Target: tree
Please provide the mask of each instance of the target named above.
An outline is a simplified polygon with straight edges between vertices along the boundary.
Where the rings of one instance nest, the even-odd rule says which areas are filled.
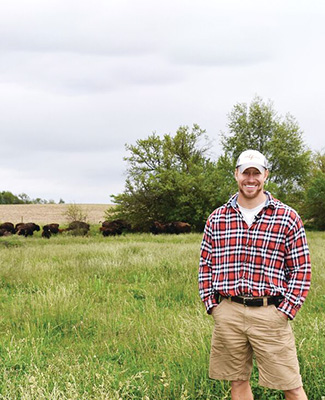
[[[0,192],[0,204],[22,204],[23,202],[23,201],[12,193],[8,191],[4,191]]]
[[[51,199],[49,200],[43,199],[38,197],[34,199],[31,199],[26,193],[22,193],[17,196],[12,193],[8,191],[4,191],[0,192],[0,204],[55,204],[55,201]],[[60,204],[65,202],[61,198],[60,200]]]
[[[120,217],[128,220],[133,226],[146,231],[153,221],[169,222],[180,220],[190,223],[194,229],[202,229],[208,215],[216,206],[217,191],[214,181],[216,177],[216,165],[206,155],[209,149],[209,145],[205,132],[198,125],[194,125],[191,131],[187,126],[180,127],[174,137],[166,133],[162,138],[154,133],[146,139],[137,140],[136,145],[126,145],[126,149],[130,152],[130,156],[124,158],[128,163],[127,176],[124,193],[112,197],[116,207],[109,210],[112,218]]]
[[[307,191],[306,197],[306,201],[304,207],[305,210],[304,215],[309,223],[307,224],[316,229],[325,230],[325,174],[319,171],[313,178]]]
[[[303,215],[307,221],[307,226],[321,230],[325,230],[325,153],[320,152],[316,152],[313,156],[313,160],[310,177],[308,183],[303,210]]]
[[[87,222],[88,218],[88,214],[87,212],[83,210],[81,206],[74,203],[69,205],[68,206],[66,210],[66,211],[61,214],[67,219],[67,221],[71,223],[77,221],[83,222]]]
[[[323,151],[315,151],[317,152],[313,153],[311,171],[311,175],[314,176],[320,172],[325,174],[325,150],[321,150]]]
[[[244,103],[235,105],[228,117],[228,134],[223,133],[221,140],[224,152],[223,158],[224,164],[221,169],[229,172],[234,170],[236,161],[240,153],[246,149],[250,148],[260,151],[268,158],[270,173],[266,188],[270,190],[278,198],[283,201],[297,205],[297,201],[302,198],[305,183],[310,170],[311,160],[311,153],[304,144],[302,137],[302,132],[293,116],[287,114],[284,118],[277,115],[273,108],[272,103],[265,103],[257,96],[252,102],[249,107]]]

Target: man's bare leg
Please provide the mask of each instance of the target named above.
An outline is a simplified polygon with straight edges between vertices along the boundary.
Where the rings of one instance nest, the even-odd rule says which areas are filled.
[[[291,390],[284,391],[285,397],[286,400],[308,400],[303,388],[301,387]]]
[[[249,382],[250,381],[232,381],[231,384],[231,399],[234,400],[253,400],[253,396]]]

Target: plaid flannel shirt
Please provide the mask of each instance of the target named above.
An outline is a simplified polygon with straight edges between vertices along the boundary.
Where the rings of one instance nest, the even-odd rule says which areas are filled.
[[[199,272],[199,293],[209,314],[213,307],[218,305],[214,297],[214,290],[227,297],[240,295],[255,296],[285,296],[278,308],[292,320],[303,303],[310,288],[311,269],[309,252],[304,228],[301,219],[295,210],[275,199],[266,191],[267,199],[265,206],[256,217],[252,225],[248,227],[237,205],[238,194],[234,195],[226,204],[216,209],[209,217],[206,223],[202,242]]]

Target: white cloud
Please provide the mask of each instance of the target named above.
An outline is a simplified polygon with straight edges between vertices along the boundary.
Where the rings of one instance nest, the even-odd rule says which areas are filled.
[[[285,1],[243,0],[182,0],[159,2],[120,0],[95,0],[91,2],[80,0],[29,1],[14,0],[0,3],[0,125],[2,144],[0,148],[0,168],[1,190],[10,190],[16,193],[26,192],[32,197],[50,198],[89,202],[107,202],[108,194],[123,191],[126,167],[124,145],[146,137],[156,130],[158,134],[173,133],[181,125],[199,124],[215,140],[214,155],[219,155],[218,134],[226,129],[227,115],[237,102],[249,103],[255,95],[274,101],[274,108],[283,115],[289,112],[295,116],[305,133],[306,143],[313,149],[325,148],[325,139],[321,131],[324,124],[323,104],[325,91],[323,75],[325,61],[323,49],[325,5],[323,1],[291,0]]]

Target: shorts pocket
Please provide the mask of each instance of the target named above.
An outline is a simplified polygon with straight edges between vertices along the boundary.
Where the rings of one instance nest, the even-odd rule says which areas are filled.
[[[226,300],[222,300],[217,306],[213,307],[212,312],[213,313],[211,313],[215,322],[217,321],[218,315],[219,315],[221,310],[226,302]]]
[[[288,321],[288,320],[282,312],[277,309],[275,305],[270,306],[272,307],[272,311],[274,315],[275,315],[278,320],[284,323],[287,323]],[[284,315],[281,315],[282,314]]]

